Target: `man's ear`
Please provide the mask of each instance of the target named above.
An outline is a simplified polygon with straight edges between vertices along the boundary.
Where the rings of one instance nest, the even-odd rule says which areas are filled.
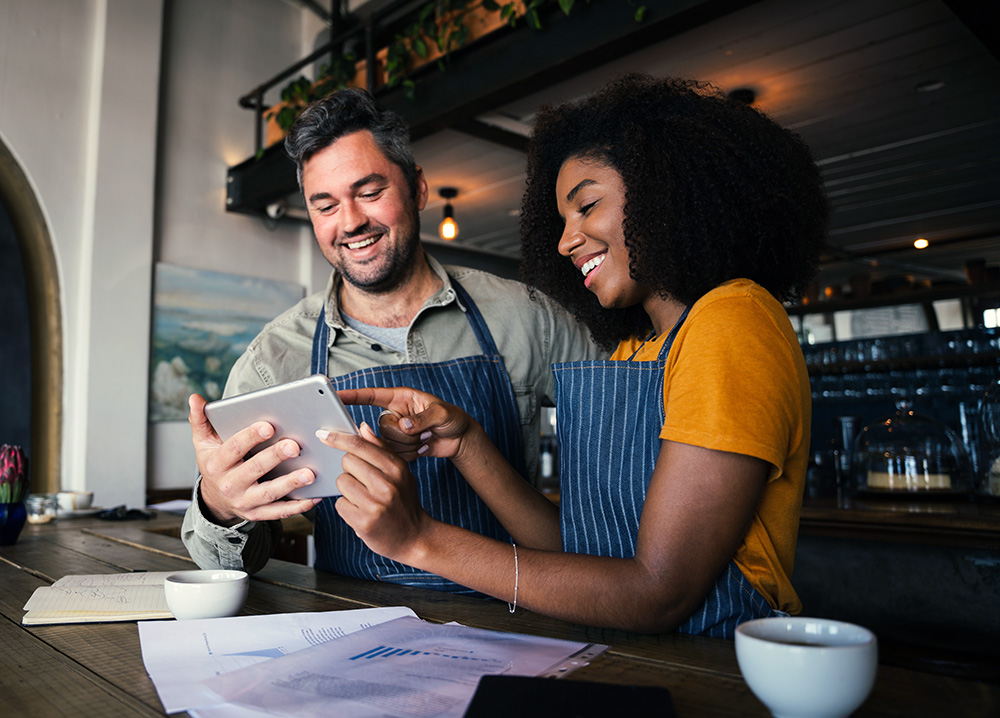
[[[418,211],[423,210],[426,205],[428,197],[428,186],[422,168],[418,165],[416,168],[416,181],[415,186],[416,190],[415,201]]]

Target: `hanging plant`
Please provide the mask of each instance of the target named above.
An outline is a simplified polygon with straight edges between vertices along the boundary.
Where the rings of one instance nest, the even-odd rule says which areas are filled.
[[[264,116],[265,120],[273,121],[286,133],[303,109],[313,102],[337,90],[351,85],[356,78],[358,60],[353,53],[346,53],[335,58],[331,64],[321,66],[318,80],[314,82],[302,75],[289,83],[280,91],[280,103],[272,107]]]
[[[476,39],[504,25],[514,27],[523,18],[534,29],[542,29],[539,9],[553,0],[513,0],[509,2],[494,0],[434,0],[423,5],[412,21],[396,34],[390,43],[377,54],[376,61],[382,72],[381,83],[388,88],[401,87],[407,99],[414,100],[416,84],[408,76],[417,68],[433,60],[443,72],[453,53],[472,39]],[[266,120],[276,126],[276,131],[268,132],[268,145],[287,132],[303,109],[314,101],[344,87],[364,85],[365,63],[349,52],[321,67],[317,81],[311,82],[303,75],[290,82],[280,92],[280,102],[263,115]],[[636,22],[643,22],[647,6],[628,1],[633,8]],[[561,11],[568,17],[572,11],[576,0],[556,0]]]
[[[408,99],[414,99],[415,83],[405,77],[417,66],[433,58],[443,72],[452,52],[464,46],[470,36],[471,24],[476,18],[472,11],[480,7],[489,10],[485,1],[474,5],[467,0],[439,0],[424,6],[415,21],[397,34],[387,49],[385,67],[386,86],[392,88],[401,85]],[[418,57],[422,62],[415,62]]]

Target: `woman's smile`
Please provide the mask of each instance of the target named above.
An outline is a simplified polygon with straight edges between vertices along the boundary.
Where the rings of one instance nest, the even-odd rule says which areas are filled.
[[[604,260],[606,253],[600,253],[584,262],[580,269],[585,278],[584,285],[589,288],[589,284],[593,277],[593,273],[600,267]]]
[[[558,211],[565,221],[564,233],[559,243],[559,252],[570,258],[583,277],[584,286],[596,295],[602,306],[623,308],[640,303],[647,293],[630,275],[628,250],[625,244],[622,226],[624,215],[625,191],[620,175],[613,168],[592,159],[572,158],[564,163],[557,178],[556,189]]]

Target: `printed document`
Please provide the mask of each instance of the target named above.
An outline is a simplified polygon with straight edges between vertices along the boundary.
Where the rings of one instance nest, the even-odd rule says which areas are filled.
[[[203,683],[220,695],[220,701],[274,714],[323,718],[333,715],[344,718],[379,716],[401,718],[462,717],[482,676],[488,674],[502,674],[557,677],[579,667],[606,650],[606,646],[479,629],[454,624],[442,625],[427,623],[415,617],[401,617],[332,641],[297,651],[265,663],[213,677]],[[211,710],[202,715],[214,716]]]
[[[240,669],[348,635],[377,624],[404,616],[416,616],[411,609],[403,606],[326,612],[261,615],[196,620],[139,622],[138,626],[143,660],[166,712],[173,713],[221,703],[219,696],[200,683],[204,679]],[[215,710],[204,715],[230,715],[226,710]],[[247,715],[238,710],[232,715]]]

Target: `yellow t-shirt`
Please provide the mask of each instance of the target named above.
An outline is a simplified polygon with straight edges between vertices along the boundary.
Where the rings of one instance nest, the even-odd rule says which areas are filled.
[[[664,380],[665,423],[659,435],[662,439],[761,458],[773,466],[750,527],[733,558],[749,582],[777,609],[798,614],[802,606],[789,580],[793,564],[808,455],[811,419],[811,390],[802,351],[783,307],[764,289],[750,280],[738,279],[724,283],[695,302],[680,329],[668,354]],[[625,361],[637,350],[635,361],[655,361],[669,331],[644,344],[638,339],[623,340],[611,358]]]

